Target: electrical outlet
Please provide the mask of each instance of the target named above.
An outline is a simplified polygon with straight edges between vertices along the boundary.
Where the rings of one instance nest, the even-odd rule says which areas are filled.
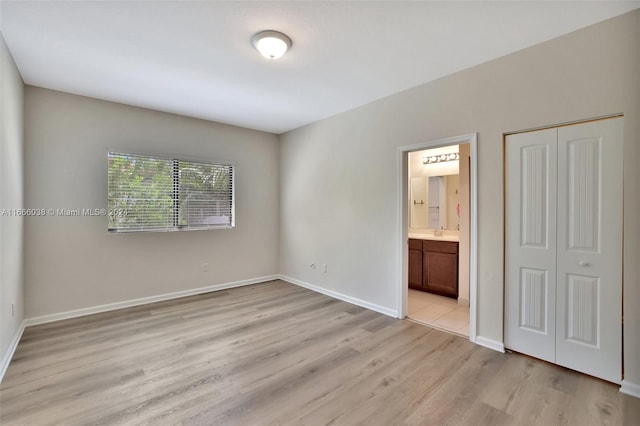
[[[203,272],[208,272],[209,270],[209,263],[202,263],[201,267]]]
[[[311,263],[310,266],[311,269],[316,269],[316,265],[315,263]]]

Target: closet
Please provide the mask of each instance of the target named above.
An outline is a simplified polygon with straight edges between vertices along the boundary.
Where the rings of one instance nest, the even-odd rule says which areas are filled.
[[[509,135],[505,142],[505,347],[616,383],[621,382],[622,330],[622,139],[623,117]]]

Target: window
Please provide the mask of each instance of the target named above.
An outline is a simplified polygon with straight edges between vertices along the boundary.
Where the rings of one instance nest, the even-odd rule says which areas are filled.
[[[109,232],[164,231],[222,228],[234,227],[234,206],[233,177],[234,169],[233,165],[198,162],[158,157],[110,152],[108,156],[108,184]]]

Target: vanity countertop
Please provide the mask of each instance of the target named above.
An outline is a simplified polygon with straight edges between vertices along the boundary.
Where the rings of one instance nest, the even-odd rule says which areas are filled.
[[[409,233],[407,237],[414,239],[428,240],[441,241],[446,241],[459,242],[459,235],[453,235],[435,236],[432,234],[427,234]]]

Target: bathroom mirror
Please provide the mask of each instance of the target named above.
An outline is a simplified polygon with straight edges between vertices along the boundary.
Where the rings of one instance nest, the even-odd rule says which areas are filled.
[[[434,229],[459,230],[459,175],[456,174],[441,176],[415,177],[410,179],[410,227],[418,229]]]

